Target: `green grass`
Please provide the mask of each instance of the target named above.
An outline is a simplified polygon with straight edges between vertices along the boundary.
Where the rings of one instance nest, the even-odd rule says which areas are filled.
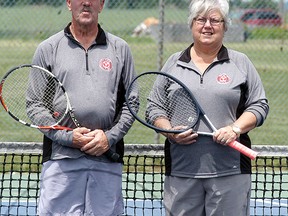
[[[270,112],[268,118],[262,127],[255,129],[250,133],[252,138],[253,144],[268,144],[281,145],[286,144],[286,131],[288,120],[288,111],[287,107],[288,91],[288,63],[287,59],[288,53],[287,44],[286,40],[250,39],[245,43],[233,43],[225,44],[229,47],[245,53],[252,61],[256,67],[260,75],[264,85],[270,105]],[[0,76],[2,77],[4,73],[12,67],[21,64],[31,62],[33,54],[38,44],[45,38],[62,29],[70,21],[70,14],[65,7],[58,8],[42,7],[10,8],[0,8],[1,17],[0,34]],[[167,59],[172,53],[182,50],[188,46],[188,43],[164,43],[163,56],[159,57],[158,52],[158,42],[148,37],[138,38],[132,38],[131,34],[135,26],[147,17],[151,16],[158,17],[159,9],[145,10],[112,10],[104,9],[100,17],[100,21],[104,29],[123,37],[130,45],[135,62],[137,74],[146,71],[156,71]],[[41,141],[41,134],[36,130],[25,127],[11,120],[1,107],[0,112],[0,141]],[[155,132],[146,128],[136,121],[126,137],[126,143],[155,143]],[[176,10],[169,8],[165,12],[165,22],[172,22],[186,23],[187,15],[186,10]],[[39,16],[39,20],[35,18]]]

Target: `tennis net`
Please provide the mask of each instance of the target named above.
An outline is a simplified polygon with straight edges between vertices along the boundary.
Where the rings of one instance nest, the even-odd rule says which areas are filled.
[[[40,143],[21,143],[5,142],[0,144],[0,160],[1,188],[0,215],[37,215],[37,201],[39,194],[39,189],[41,165],[41,157],[42,147]],[[164,175],[164,166],[163,145],[155,144],[127,144],[125,147],[125,153],[123,175],[123,194],[125,201],[124,215],[151,216],[159,216],[165,215],[162,202],[162,198]],[[253,162],[252,191],[250,205],[250,213],[252,216],[275,215],[288,215],[288,148],[283,146],[253,146],[255,150],[260,152],[259,157]]]

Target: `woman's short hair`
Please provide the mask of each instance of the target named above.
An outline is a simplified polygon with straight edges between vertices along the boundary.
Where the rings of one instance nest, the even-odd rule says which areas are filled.
[[[193,21],[193,20],[201,14],[205,14],[211,11],[212,10],[218,10],[221,14],[224,21],[225,30],[227,30],[228,25],[230,22],[228,15],[229,17],[229,1],[227,0],[191,0],[191,2],[189,6],[189,11],[188,24],[191,29]]]

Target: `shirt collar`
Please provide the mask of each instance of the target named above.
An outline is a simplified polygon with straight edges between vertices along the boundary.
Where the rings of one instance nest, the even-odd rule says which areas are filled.
[[[106,45],[107,43],[106,39],[106,35],[104,31],[101,27],[99,23],[98,25],[98,33],[95,39],[95,43],[98,45]],[[70,28],[71,23],[71,22],[65,27],[64,32],[66,34],[70,37],[73,37],[74,38],[71,32],[69,26]]]
[[[191,57],[190,53],[192,46],[193,48],[194,43],[193,43],[185,50],[184,50],[179,59],[181,61],[186,62],[184,63],[189,63],[191,61]],[[217,57],[218,61],[222,61],[227,60],[229,59],[228,52],[227,48],[223,45],[222,46],[219,51],[217,55]]]

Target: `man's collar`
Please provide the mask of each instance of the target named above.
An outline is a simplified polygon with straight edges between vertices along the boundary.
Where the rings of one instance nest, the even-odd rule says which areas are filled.
[[[107,43],[106,39],[106,35],[104,31],[101,27],[99,23],[98,26],[98,32],[97,36],[95,40],[95,43],[98,45],[106,45]],[[69,35],[69,36],[73,37],[72,32],[71,34],[70,28],[71,22],[65,27],[64,32],[64,33]]]

